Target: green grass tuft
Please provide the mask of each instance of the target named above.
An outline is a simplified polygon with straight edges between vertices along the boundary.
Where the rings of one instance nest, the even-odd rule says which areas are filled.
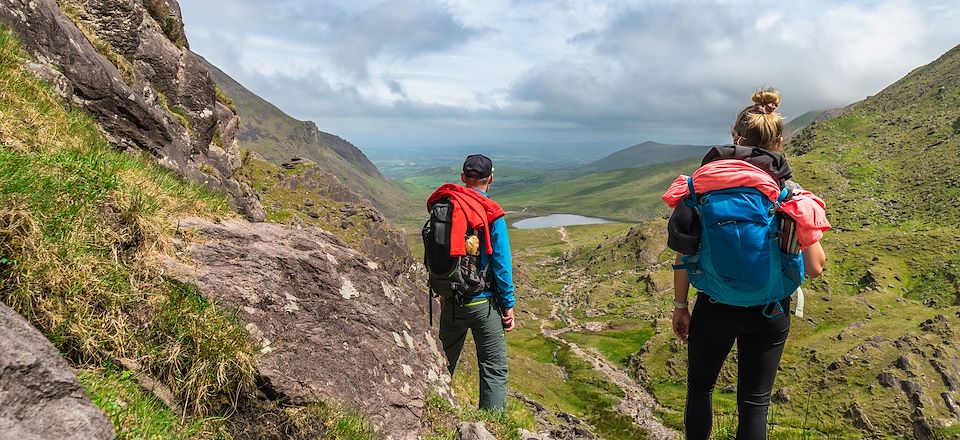
[[[319,403],[305,407],[289,408],[284,411],[288,418],[288,422],[299,429],[302,435],[314,434],[321,438],[335,440],[372,440],[377,439],[377,435],[369,421],[357,412],[346,409],[342,406],[324,403]]]
[[[170,112],[187,131],[188,133],[192,131],[192,125],[189,112],[181,106],[175,105],[169,107]]]
[[[201,418],[185,420],[178,416],[162,402],[145,391],[136,380],[132,371],[120,370],[108,363],[104,367],[94,368],[85,368],[78,371],[77,377],[94,403],[105,412],[116,428],[118,439],[139,439],[172,440],[203,439],[229,439],[230,435],[223,431],[222,418]]]
[[[532,419],[519,402],[508,400],[508,411],[487,411],[454,406],[446,399],[435,394],[428,397],[424,421],[426,429],[425,438],[431,440],[455,440],[459,438],[456,428],[456,423],[467,422],[482,422],[485,426],[497,439],[506,440],[521,440],[519,429],[523,428],[532,429]],[[518,418],[519,413],[527,416]]]
[[[216,88],[216,100],[230,109],[232,112],[237,113],[237,109],[235,101],[228,95],[223,90],[223,89],[218,86]]]

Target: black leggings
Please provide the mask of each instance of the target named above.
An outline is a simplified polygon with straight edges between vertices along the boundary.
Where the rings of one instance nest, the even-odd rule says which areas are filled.
[[[790,326],[790,297],[785,298],[779,302],[782,309],[775,303],[768,306],[746,307],[732,306],[713,302],[709,296],[701,293],[698,297],[690,322],[688,356],[688,380],[685,416],[686,439],[708,439],[712,428],[712,393],[721,368],[736,339],[738,346],[738,364],[737,397],[739,420],[736,439],[765,439],[767,434],[767,414],[775,378]]]

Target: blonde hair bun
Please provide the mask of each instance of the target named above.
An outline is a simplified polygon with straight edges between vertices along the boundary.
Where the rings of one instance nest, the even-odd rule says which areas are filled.
[[[759,106],[766,106],[771,105],[775,108],[780,105],[781,99],[780,93],[777,89],[770,87],[766,87],[755,92],[752,96],[752,101]]]
[[[778,148],[779,143],[783,134],[784,126],[783,116],[775,111],[781,102],[781,94],[777,89],[770,87],[765,87],[756,91],[752,96],[753,105],[748,106],[739,113],[733,127],[734,143],[741,145],[748,145],[768,149]]]

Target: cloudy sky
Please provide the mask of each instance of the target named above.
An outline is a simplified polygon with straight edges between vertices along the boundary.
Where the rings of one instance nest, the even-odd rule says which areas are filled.
[[[785,97],[781,110],[789,118],[810,110],[839,107],[873,94],[914,68],[927,63],[960,42],[960,2],[915,0],[840,1],[676,0],[354,0],[350,1],[296,0],[181,0],[190,47],[258,94],[295,117],[315,121],[321,129],[341,135],[366,150],[412,146],[477,145],[516,141],[556,142],[636,143],[646,140],[680,143],[725,143],[733,117],[760,85],[780,87]]]

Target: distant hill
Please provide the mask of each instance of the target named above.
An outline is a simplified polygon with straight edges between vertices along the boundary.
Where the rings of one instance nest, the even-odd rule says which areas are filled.
[[[788,121],[785,126],[785,133],[784,137],[788,139],[816,121],[819,118],[827,113],[826,111],[809,111]]]
[[[441,166],[439,167],[435,167],[424,169],[410,174],[404,177],[407,178],[426,177],[445,176],[451,179],[459,175],[459,171],[453,167],[448,167]]]
[[[415,207],[410,196],[406,192],[384,177],[360,149],[338,136],[320,131],[313,122],[297,120],[252,92],[215,66],[204,60],[218,86],[231,98],[240,117],[240,127],[236,135],[242,148],[257,152],[268,161],[278,164],[289,162],[292,157],[304,157],[316,162],[321,168],[340,179],[344,185],[371,201],[376,208],[393,220],[405,220]]]
[[[590,163],[581,168],[585,171],[607,171],[631,168],[639,168],[657,164],[702,157],[710,147],[706,146],[664,144],[648,141],[615,152],[603,158]]]
[[[604,142],[568,142],[562,143],[540,142],[507,142],[489,145],[471,145],[393,148],[382,147],[366,149],[365,153],[387,177],[397,179],[406,177],[422,170],[439,167],[459,167],[468,154],[481,153],[490,157],[498,169],[504,166],[530,170],[546,170],[567,169],[581,166],[616,151],[617,147]]]

